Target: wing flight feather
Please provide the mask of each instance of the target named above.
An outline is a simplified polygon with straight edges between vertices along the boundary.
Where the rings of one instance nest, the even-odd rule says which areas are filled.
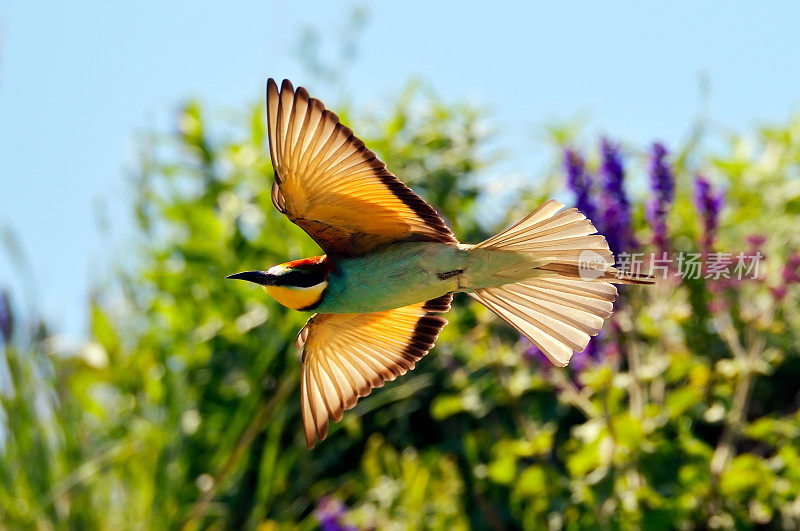
[[[310,449],[318,439],[323,440],[327,435],[329,417],[338,422],[345,411],[354,407],[358,399],[369,394],[373,388],[379,387],[413,369],[415,365],[431,348],[447,321],[438,314],[449,310],[453,295],[449,294],[426,302],[382,312],[363,314],[318,314],[312,317],[298,335],[298,345],[304,347],[301,380],[301,408],[306,441]]]
[[[267,86],[267,112],[270,154],[275,175],[271,198],[277,209],[302,228],[330,255],[356,255],[392,242],[405,241],[419,241],[456,242],[452,232],[434,210],[387,170],[385,164],[343,125],[336,114],[326,109],[320,101],[310,97],[304,88],[294,89],[288,80],[284,80],[279,90],[274,80],[270,79]]]

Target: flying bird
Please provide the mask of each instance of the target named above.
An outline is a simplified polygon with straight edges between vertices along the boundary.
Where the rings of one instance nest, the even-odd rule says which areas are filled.
[[[415,363],[428,353],[447,321],[441,316],[450,309],[453,293],[464,292],[491,310],[539,348],[555,366],[566,366],[574,352],[581,352],[611,314],[617,291],[613,283],[645,284],[654,282],[653,277],[617,270],[606,240],[583,214],[552,199],[504,231],[476,245],[460,243],[437,212],[387,170],[386,165],[329,110],[303,88],[284,80],[279,88],[273,79],[267,81],[267,117],[270,154],[275,177],[270,196],[276,208],[317,242],[326,255],[287,262],[262,271],[246,271],[226,277],[258,283],[280,304],[295,310],[315,312],[297,336],[297,347],[302,347],[301,406],[306,443],[310,449],[327,435],[329,419],[338,421],[360,398],[415,367]]]

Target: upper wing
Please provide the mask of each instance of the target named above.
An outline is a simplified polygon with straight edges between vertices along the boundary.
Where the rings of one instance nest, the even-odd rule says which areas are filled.
[[[298,346],[305,344],[302,363],[301,390],[302,414],[306,440],[309,448],[313,448],[316,439],[323,440],[327,434],[329,417],[339,422],[345,410],[354,407],[359,397],[367,396],[374,389],[414,368],[417,361],[427,354],[447,320],[435,314],[449,311],[452,295],[449,294],[426,302],[382,312],[362,314],[318,314],[312,317],[298,335]]]
[[[267,89],[267,108],[270,151],[275,175],[272,197],[275,206],[309,234],[328,254],[358,254],[394,241],[425,241],[456,242],[453,234],[433,209],[387,171],[385,164],[343,125],[336,114],[326,109],[320,101],[310,97],[302,86],[295,91],[288,80],[283,81],[280,92],[274,80],[269,78]]]

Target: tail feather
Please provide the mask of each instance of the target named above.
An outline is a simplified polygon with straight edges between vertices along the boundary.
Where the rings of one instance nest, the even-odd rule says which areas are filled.
[[[618,270],[613,267],[614,259],[605,239],[588,219],[575,209],[562,210],[565,206],[551,199],[534,212],[511,227],[475,246],[481,248],[530,253],[537,260],[550,260],[536,269],[536,275],[521,282],[479,289],[469,294],[510,324],[533,343],[557,366],[566,366],[573,353],[584,350],[591,337],[598,333],[604,322],[612,313],[618,289],[611,283],[651,284],[655,281],[652,276]]]
[[[654,278],[653,276],[634,272],[623,271],[611,266],[601,268],[597,267],[593,261],[590,262],[578,256],[574,263],[568,263],[568,260],[559,259],[559,261],[550,263],[539,267],[539,271],[547,271],[559,276],[566,278],[579,278],[583,280],[604,281],[619,284],[654,284]],[[586,249],[578,251],[574,251],[572,255],[583,253]],[[548,256],[558,256],[554,253],[548,253]]]
[[[553,200],[549,200],[543,204],[532,213],[504,231],[492,237],[477,245],[476,247],[494,247],[520,234],[534,231],[539,227],[543,232],[547,231],[550,227],[541,227],[546,223],[560,210],[565,206]],[[571,220],[562,220],[564,224],[568,224]],[[566,211],[561,214],[566,214],[571,211]],[[577,212],[576,208],[570,210]],[[579,219],[571,221],[581,221]]]
[[[545,306],[545,299],[537,299],[534,291],[529,298],[516,295],[510,286],[477,290],[469,295],[497,314],[538,347],[550,360],[555,365],[562,367],[567,365],[574,351],[582,351],[588,343],[591,336],[596,335],[603,323],[604,317],[610,310],[577,309],[571,304],[558,303]]]
[[[565,250],[575,251],[575,249],[604,251],[608,250],[608,246],[604,237],[600,235],[589,235],[585,236],[570,237],[553,240],[538,241],[523,239],[521,241],[507,244],[502,248],[510,250],[536,251],[540,250],[544,251]]]

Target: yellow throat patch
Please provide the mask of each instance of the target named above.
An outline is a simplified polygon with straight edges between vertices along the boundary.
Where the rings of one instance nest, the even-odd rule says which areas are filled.
[[[314,305],[320,300],[323,292],[327,286],[327,280],[313,286],[307,287],[274,286],[268,285],[263,286],[269,295],[279,303],[291,309],[298,310]]]

